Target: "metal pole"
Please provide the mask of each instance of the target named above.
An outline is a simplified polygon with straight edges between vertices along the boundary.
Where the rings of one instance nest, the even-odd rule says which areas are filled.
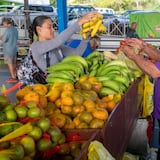
[[[30,20],[29,11],[29,7],[28,0],[24,0],[24,11],[26,24],[25,28],[26,26],[25,30],[27,30],[28,32],[30,25]]]
[[[67,26],[67,13],[66,4],[66,0],[57,0],[57,7],[58,11],[57,9],[58,13],[58,31],[59,33],[63,31]]]

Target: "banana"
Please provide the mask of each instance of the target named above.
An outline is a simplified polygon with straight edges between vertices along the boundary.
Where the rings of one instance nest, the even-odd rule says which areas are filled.
[[[97,71],[98,70],[92,70],[89,74],[90,77],[94,77],[96,75]]]
[[[127,64],[123,61],[118,59],[114,60],[113,60],[108,63],[108,66],[114,66],[112,65],[117,66],[121,67],[122,66],[128,68]]]
[[[103,82],[110,80],[111,80],[115,77],[113,76],[114,77],[108,76],[103,76],[99,77],[96,77],[98,81]]]
[[[52,78],[47,78],[46,81],[48,84],[52,84],[56,82],[66,82],[75,83],[70,79],[61,78],[55,77],[50,77]]]
[[[108,66],[108,64],[104,66],[102,71],[102,68],[101,71],[100,70],[97,74],[97,76],[103,76],[108,74],[112,72],[115,73],[121,73],[120,67],[118,66]]]
[[[100,18],[96,23],[92,31],[91,32],[91,37],[94,37],[96,34],[99,28],[102,23],[102,20]]]
[[[104,88],[105,87],[106,87],[111,89],[118,93],[122,93],[121,92],[119,85],[121,84],[117,82],[112,80],[107,80],[109,81],[102,82]]]
[[[127,89],[130,83],[129,78],[124,76],[117,76],[113,77],[113,80],[123,84]]]
[[[102,33],[106,33],[107,29],[106,28],[103,24],[101,24],[98,29],[98,32]]]
[[[106,87],[102,87],[102,88],[99,93],[98,93],[100,97],[102,97],[108,95],[114,95],[118,93],[118,92],[115,91],[110,88]]]
[[[100,57],[100,54],[102,54],[98,51],[93,51],[93,52],[89,54],[86,58],[87,60],[91,60],[96,57]]]
[[[75,62],[77,62],[81,64],[81,66],[82,64],[86,72],[88,71],[88,64],[85,58],[84,58],[79,55],[73,54],[74,55],[70,55],[63,59],[62,62],[62,63],[65,62],[72,62],[70,63]]]
[[[47,76],[47,78],[51,78],[55,77],[59,78],[70,79],[75,82],[76,80],[74,76],[73,78],[73,75],[66,71],[57,71],[53,72]]]
[[[95,24],[93,23],[95,22],[90,21],[85,23],[82,25],[83,30],[84,29],[90,27]]]
[[[72,63],[68,64],[70,63],[58,63],[56,64],[55,64],[47,68],[47,72],[51,73],[53,71],[63,71],[61,70],[69,71],[73,71],[76,75],[76,77],[79,77],[82,71],[81,70],[78,66]]]

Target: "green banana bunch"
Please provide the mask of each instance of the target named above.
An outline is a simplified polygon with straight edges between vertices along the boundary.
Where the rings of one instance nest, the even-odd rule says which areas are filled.
[[[83,66],[86,73],[88,72],[88,64],[86,60],[86,59],[79,55],[75,54],[71,55],[70,55],[66,57],[61,61],[64,62],[72,62],[70,63],[75,62],[77,62],[81,64]]]
[[[47,83],[54,83],[55,81],[66,82],[71,82],[73,83],[77,81],[81,75],[82,75],[88,72],[88,64],[85,58],[82,57],[78,55],[73,54],[75,55],[71,55],[63,59],[62,61],[47,68],[47,74],[48,72],[47,80],[46,78]]]
[[[88,64],[89,68],[88,67],[89,75],[90,76],[95,76],[96,75],[98,70],[101,66],[102,64],[107,62],[108,61],[104,58],[104,54],[101,53],[97,51],[95,51],[93,52],[86,57],[86,60]]]
[[[115,60],[113,60],[105,64],[102,64],[99,68],[96,75],[95,76],[101,83],[102,81],[103,86],[100,92],[99,93],[100,96],[105,96],[105,95],[121,93],[121,94],[125,93],[133,79],[134,79],[134,75],[133,73],[128,67],[125,62],[117,59]]]

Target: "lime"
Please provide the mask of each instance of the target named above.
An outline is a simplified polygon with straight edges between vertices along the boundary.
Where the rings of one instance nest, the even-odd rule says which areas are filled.
[[[17,120],[17,114],[15,110],[11,109],[5,111],[6,120],[8,121],[12,121],[13,122]]]
[[[36,107],[32,108],[29,108],[28,111],[28,117],[33,118],[39,117],[40,115],[40,109]]]
[[[13,131],[13,129],[12,125],[6,125],[4,126],[0,126],[0,135],[3,136],[7,135],[8,134]]]
[[[15,108],[15,110],[19,118],[23,118],[27,117],[28,108],[24,106],[19,106]]]

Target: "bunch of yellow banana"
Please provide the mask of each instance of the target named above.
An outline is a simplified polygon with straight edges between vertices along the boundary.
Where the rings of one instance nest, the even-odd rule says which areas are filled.
[[[92,37],[93,37],[97,34],[95,33],[105,33],[107,31],[105,26],[103,24],[103,15],[99,13],[97,14],[93,17],[91,21],[87,22],[82,25],[82,30],[81,28],[80,34],[81,34],[83,39],[86,39],[88,34],[89,35]]]

